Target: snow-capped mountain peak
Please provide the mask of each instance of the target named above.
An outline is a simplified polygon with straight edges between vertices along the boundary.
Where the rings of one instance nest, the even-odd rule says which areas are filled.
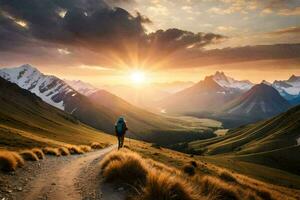
[[[265,80],[264,80],[260,83],[270,86],[271,86],[273,85],[269,82]]]
[[[274,81],[272,85],[285,99],[290,100],[291,100],[298,97],[300,94],[300,76],[292,75],[288,80],[278,81]]]
[[[45,75],[38,70],[34,67],[28,64],[13,68],[4,68],[0,69],[0,77],[1,77],[11,82],[16,84],[20,87],[29,91],[40,97],[43,101],[60,109],[63,110],[65,109],[64,104],[64,97],[69,96],[76,95],[76,91],[60,79],[54,76]]]
[[[220,86],[227,88],[230,88],[244,90],[249,90],[254,84],[247,80],[245,80],[239,81],[227,76],[226,76],[224,72],[221,72],[217,71],[213,76],[213,80],[217,82]]]
[[[300,76],[293,75],[286,81],[289,82],[300,82]]]
[[[97,91],[99,89],[95,87],[89,83],[81,81],[82,80],[68,80],[64,79],[64,81],[74,89],[80,93],[86,96],[87,96]]]

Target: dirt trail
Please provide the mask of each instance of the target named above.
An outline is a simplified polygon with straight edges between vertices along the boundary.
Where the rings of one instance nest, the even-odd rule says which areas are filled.
[[[10,188],[17,188],[10,193],[14,194],[5,199],[40,200],[73,200],[86,199],[84,200],[101,199],[105,200],[112,199],[118,200],[125,199],[124,194],[111,186],[101,183],[99,162],[103,157],[107,153],[114,149],[117,146],[113,146],[105,149],[88,153],[83,155],[54,158],[48,158],[38,163],[33,162],[32,165],[37,165],[38,167],[32,167],[12,176],[14,180],[7,180],[15,185]],[[23,180],[27,180],[29,177],[29,181],[21,181]],[[30,178],[31,173],[32,173],[32,177]],[[7,176],[8,179],[11,177]]]

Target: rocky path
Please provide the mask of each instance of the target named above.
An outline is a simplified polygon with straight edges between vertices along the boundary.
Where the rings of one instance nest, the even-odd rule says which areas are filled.
[[[100,172],[99,162],[103,158],[105,154],[113,150],[116,146],[112,146],[105,149],[88,153],[81,155],[62,157],[48,157],[44,160],[28,164],[23,168],[12,174],[0,174],[0,200],[8,200],[12,199],[21,200],[77,200],[81,199],[88,200],[96,199],[109,200],[119,200],[124,199],[125,193],[118,188],[102,183],[102,179]]]

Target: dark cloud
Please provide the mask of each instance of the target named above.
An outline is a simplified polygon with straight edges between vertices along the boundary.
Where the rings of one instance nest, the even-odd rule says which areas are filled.
[[[190,52],[188,61],[190,66],[199,66],[218,65],[234,63],[253,61],[264,60],[277,60],[294,59],[298,60],[297,63],[299,63],[300,56],[300,44],[275,44],[273,45],[264,45],[248,46],[231,48],[217,49],[205,51],[200,53],[196,52]],[[241,68],[243,67],[241,64]]]
[[[214,41],[219,40],[224,38],[225,37],[217,34],[209,33],[197,33],[197,34],[187,31],[185,31],[177,29],[169,29],[165,31],[163,30],[159,30],[149,35],[149,39],[151,42],[159,47],[159,49],[163,49],[194,48],[201,48],[206,45],[211,43]]]
[[[167,56],[193,49],[199,49],[224,38],[223,36],[211,33],[194,33],[177,29],[159,30],[150,34],[146,34],[144,24],[152,23],[150,19],[138,12],[134,15],[119,7],[112,7],[107,1],[101,0],[33,0],[29,1],[21,0],[0,0],[0,56],[4,54],[8,57],[8,53],[30,56],[34,56],[39,55],[39,59],[51,57],[55,59],[61,60],[59,53],[56,49],[70,49],[71,55],[64,56],[69,60],[87,57],[81,61],[92,60],[92,64],[96,64],[96,60],[104,62],[102,58],[106,56],[108,61],[109,59],[130,65],[142,62],[144,58],[148,58],[149,63],[157,62]],[[93,59],[89,58],[92,53],[86,54],[91,51],[93,52]]]

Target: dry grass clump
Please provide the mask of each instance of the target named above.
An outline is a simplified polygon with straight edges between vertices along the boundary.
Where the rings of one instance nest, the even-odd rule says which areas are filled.
[[[18,153],[10,151],[2,150],[0,152],[0,170],[9,172],[10,171],[14,171],[18,168],[16,167],[20,167],[24,165],[24,161],[20,155]]]
[[[137,200],[152,200],[156,199],[167,200],[203,200],[208,198],[203,197],[196,193],[196,189],[185,180],[177,176],[174,176],[168,173],[159,173],[158,171],[154,170],[149,173],[147,180],[146,186],[143,188],[141,193],[132,198],[132,199]]]
[[[69,146],[68,149],[71,155],[72,154],[82,154],[85,152],[83,151],[82,151],[80,147],[73,145],[74,146]]]
[[[12,151],[10,152],[16,161],[17,163],[17,167],[21,167],[24,166],[24,162],[25,163],[23,158],[21,157],[19,153]]]
[[[42,150],[38,148],[35,148],[31,150],[32,152],[36,154],[36,156],[40,159],[44,159],[45,157],[45,156]]]
[[[147,173],[147,167],[145,163],[141,157],[139,155],[132,152],[119,151],[113,153],[101,162],[102,173],[105,178],[106,181],[111,182],[120,182],[125,183],[131,185],[143,185],[146,183]]]
[[[235,183],[237,182],[236,178],[229,172],[225,171],[221,171],[219,174],[219,178],[226,182],[230,182]]]
[[[23,158],[24,160],[31,161],[38,161],[39,159],[38,157],[33,151],[29,150],[24,150],[19,153]]]
[[[90,145],[92,149],[102,149],[103,147],[100,143],[96,142],[94,142]]]
[[[126,158],[125,157],[125,156],[117,152],[112,152],[114,153],[111,153],[105,156],[100,163],[100,165],[102,172],[104,171],[108,164],[110,164],[110,162],[116,161],[120,161]]]
[[[59,149],[58,149],[60,153],[62,156],[66,156],[70,155],[70,153],[68,149],[69,148],[63,147],[59,147]]]
[[[149,166],[149,168],[154,168],[159,171],[161,171],[168,172],[168,173],[181,176],[181,171],[178,170],[172,167],[170,167],[162,163],[155,161],[151,159],[146,159],[146,162]]]
[[[78,147],[82,150],[81,151],[85,152],[89,152],[93,149],[89,146],[85,145],[81,145]]]
[[[235,187],[224,182],[217,178],[209,176],[204,176],[206,177],[201,178],[200,183],[200,187],[202,194],[207,195],[205,196],[211,197],[208,199],[215,200],[240,200],[238,192]]]
[[[48,155],[59,156],[61,155],[58,148],[46,147],[42,149],[44,153],[44,154]]]

